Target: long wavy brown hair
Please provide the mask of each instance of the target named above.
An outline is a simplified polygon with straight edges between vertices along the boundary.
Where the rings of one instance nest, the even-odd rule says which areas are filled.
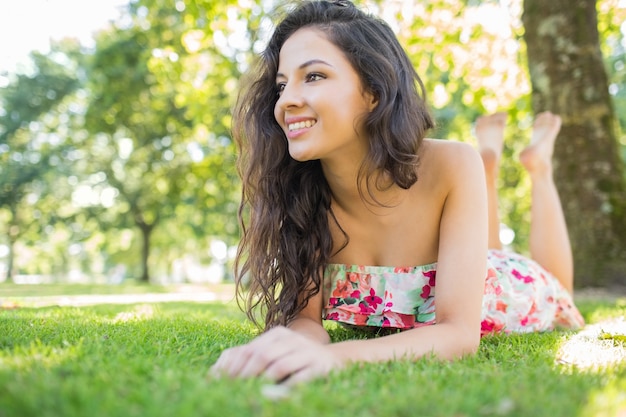
[[[344,53],[360,77],[365,90],[374,95],[378,103],[363,122],[370,141],[370,150],[359,171],[358,183],[370,184],[371,177],[377,185],[380,172],[405,190],[417,182],[418,150],[426,133],[434,124],[425,102],[424,86],[391,28],[382,20],[358,9],[347,0],[300,2],[288,12],[276,27],[267,47],[242,81],[242,87],[233,111],[233,135],[239,150],[238,166],[243,186],[239,217],[242,235],[235,262],[238,301],[244,301],[248,317],[266,330],[277,325],[287,325],[307,304],[309,299],[320,291],[324,270],[332,254],[333,247],[328,218],[335,220],[331,207],[331,193],[318,160],[299,162],[290,157],[286,137],[274,117],[274,108],[278,98],[276,80],[280,49],[292,34],[302,28],[317,28]],[[361,194],[370,193],[369,185]],[[258,313],[264,317],[262,326]]]

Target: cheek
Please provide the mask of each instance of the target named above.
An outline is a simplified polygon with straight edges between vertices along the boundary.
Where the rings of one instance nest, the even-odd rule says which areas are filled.
[[[278,105],[277,103],[274,108],[274,117],[277,123],[282,127],[283,127],[284,114],[283,112]]]

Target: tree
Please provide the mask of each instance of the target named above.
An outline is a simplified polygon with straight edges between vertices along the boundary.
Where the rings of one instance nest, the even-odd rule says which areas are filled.
[[[234,97],[238,80],[252,53],[252,46],[257,33],[262,10],[258,7],[242,8],[233,0],[218,2],[208,0],[177,4],[176,10],[171,8],[166,0],[141,0],[134,4],[144,19],[143,27],[148,22],[151,29],[160,28],[157,32],[161,37],[159,53],[153,54],[150,60],[151,71],[157,81],[174,89],[178,105],[185,107],[185,117],[191,121],[191,127],[186,133],[186,139],[195,156],[186,177],[189,185],[180,196],[184,204],[178,210],[193,207],[193,213],[177,216],[179,225],[190,230],[197,245],[209,236],[216,236],[233,244],[238,240],[238,233],[236,216],[239,197],[239,180],[235,170],[236,151],[230,136],[230,110]],[[173,53],[177,59],[169,59]]]
[[[85,119],[86,127],[93,135],[92,148],[93,162],[89,168],[104,174],[101,179],[115,189],[128,208],[126,212],[140,232],[142,246],[141,261],[142,269],[140,280],[149,282],[149,261],[151,238],[154,229],[165,218],[173,216],[182,191],[185,187],[185,177],[190,160],[186,150],[183,135],[189,123],[184,117],[185,109],[176,104],[176,91],[172,86],[157,83],[147,64],[155,46],[148,32],[135,27],[123,30],[117,29],[101,34],[89,71],[89,88],[91,96]]]
[[[0,199],[21,201],[13,211],[23,219],[12,216],[8,204],[0,209],[0,228],[16,219],[20,222],[18,252],[35,254],[31,263],[17,261],[22,271],[31,273],[64,272],[63,263],[92,275],[122,263],[136,276],[148,277],[154,271],[165,271],[173,260],[187,253],[204,259],[213,237],[236,245],[239,184],[235,168],[236,152],[230,136],[230,109],[241,73],[264,46],[271,29],[270,12],[279,1],[204,1],[136,0],[129,3],[128,14],[98,35],[95,50],[84,48],[63,62],[54,50],[47,58],[56,63],[82,85],[59,106],[46,100],[59,98],[50,90],[61,84],[52,80],[38,90],[8,87],[0,97],[16,94],[15,106],[0,107],[0,194],[22,183],[20,197],[6,193]],[[521,19],[522,0],[499,2],[491,0],[449,0],[386,2],[379,0],[355,0],[392,23],[423,79],[439,125],[433,136],[457,140],[471,140],[471,126],[477,115],[497,111],[508,111],[511,123],[505,142],[501,197],[503,220],[517,232],[514,249],[526,251],[529,182],[513,156],[522,149],[532,115],[530,92]],[[625,109],[624,51],[620,29],[626,10],[613,7],[618,0],[599,0],[602,47],[611,64],[611,91]],[[36,138],[54,133],[65,148],[56,147],[48,165],[44,163],[51,148],[36,148]],[[615,238],[600,231],[594,239]],[[149,270],[148,253],[153,253]],[[578,177],[566,181],[581,182]]]
[[[141,280],[149,281],[149,255],[157,227],[180,232],[162,237],[158,242],[170,248],[167,252],[181,252],[177,246],[189,247],[189,237],[197,249],[208,245],[212,234],[232,241],[236,234],[237,185],[234,148],[229,136],[229,104],[238,73],[236,62],[225,58],[213,44],[210,28],[215,22],[205,17],[216,8],[221,9],[224,4],[211,2],[185,5],[180,1],[174,9],[167,3],[144,1],[130,4],[130,22],[100,34],[89,72],[90,105],[86,115],[86,124],[93,137],[94,163],[91,168],[104,173],[105,182],[116,189],[127,209],[124,214],[132,219],[142,238],[142,265]],[[209,38],[200,28],[209,31]]]
[[[0,209],[6,210],[8,214],[7,226],[5,231],[9,249],[7,267],[7,278],[11,282],[14,272],[14,246],[27,227],[34,227],[34,223],[24,220],[31,214],[24,211],[24,199],[32,191],[34,183],[46,184],[42,179],[51,168],[50,161],[53,155],[58,152],[56,140],[38,132],[39,120],[61,102],[65,97],[76,89],[78,83],[70,73],[70,69],[62,62],[57,62],[55,58],[65,61],[68,57],[59,51],[54,51],[48,56],[36,52],[31,54],[32,64],[31,71],[15,75],[11,84],[1,93],[2,110],[0,114]]]
[[[560,114],[563,120],[563,126],[555,147],[555,180],[561,196],[573,246],[577,284],[581,286],[605,286],[624,282],[626,278],[626,188],[623,163],[618,142],[618,125],[610,95],[607,76],[600,47],[596,6],[596,0],[524,0],[524,36],[527,46],[528,63],[532,85],[532,102],[535,113],[547,110]]]

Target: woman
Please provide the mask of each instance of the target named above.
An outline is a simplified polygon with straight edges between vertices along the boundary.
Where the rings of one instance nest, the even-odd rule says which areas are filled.
[[[215,373],[238,377],[260,376],[292,384],[325,374],[353,362],[387,361],[433,354],[442,359],[453,359],[476,352],[482,334],[500,331],[541,331],[559,326],[578,327],[583,322],[567,291],[572,289],[571,254],[557,193],[551,178],[551,151],[561,123],[559,117],[545,112],[537,118],[533,139],[522,159],[535,181],[533,216],[553,215],[558,249],[546,253],[546,266],[516,255],[488,249],[488,242],[498,247],[494,226],[499,226],[494,180],[502,147],[503,117],[496,115],[480,119],[477,124],[480,153],[467,144],[423,138],[434,123],[425,104],[423,84],[390,27],[382,20],[364,13],[346,1],[316,1],[302,3],[279,23],[234,110],[233,131],[241,152],[240,163],[244,189],[240,215],[244,232],[237,259],[238,283],[245,275],[250,281],[247,305],[250,319],[260,307],[265,313],[265,332],[250,343],[224,351],[212,369]],[[332,343],[321,320],[335,320],[364,329],[390,329],[383,337]],[[543,268],[555,268],[558,279]]]

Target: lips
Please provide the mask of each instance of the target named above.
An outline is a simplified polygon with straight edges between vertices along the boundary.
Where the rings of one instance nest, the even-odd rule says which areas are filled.
[[[304,135],[313,127],[318,123],[317,119],[311,117],[303,116],[292,117],[294,116],[285,118],[286,133],[287,139],[296,139]]]

